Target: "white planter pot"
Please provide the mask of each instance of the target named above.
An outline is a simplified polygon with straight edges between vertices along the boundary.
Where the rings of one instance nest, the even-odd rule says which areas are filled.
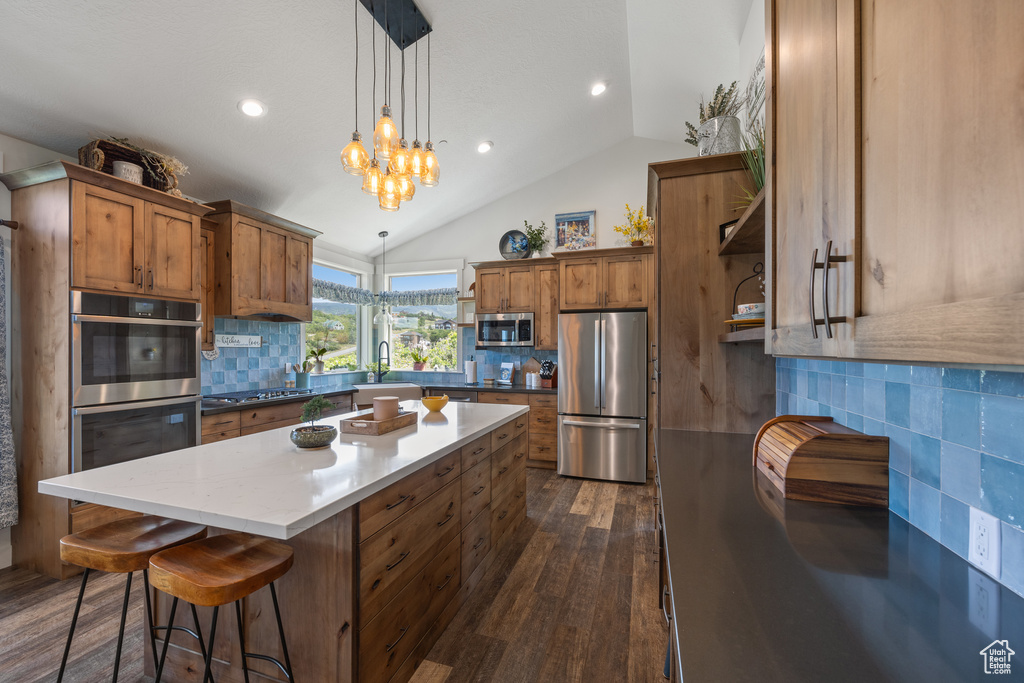
[[[734,116],[719,116],[708,120],[698,128],[697,138],[699,156],[728,153],[742,151],[742,133],[739,118]]]

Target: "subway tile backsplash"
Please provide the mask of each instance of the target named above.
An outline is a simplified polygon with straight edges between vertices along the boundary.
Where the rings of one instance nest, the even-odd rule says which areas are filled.
[[[1016,565],[1024,558],[1024,371],[1018,372],[779,358],[776,363],[776,414],[829,415],[842,424],[866,433],[890,437],[890,509],[961,556],[968,557],[969,505],[985,511],[1002,520],[1001,582],[1024,596],[1024,569]]]

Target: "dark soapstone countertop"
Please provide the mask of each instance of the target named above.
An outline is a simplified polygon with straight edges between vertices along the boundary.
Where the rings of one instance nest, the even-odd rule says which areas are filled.
[[[752,435],[661,430],[657,461],[670,570],[675,633],[680,654],[678,665],[685,683],[758,681],[773,682],[984,681],[997,677],[984,674],[981,650],[997,639],[1023,654],[1011,658],[1011,674],[1000,680],[1024,680],[1024,600],[918,529],[886,509],[789,501],[752,467]]]

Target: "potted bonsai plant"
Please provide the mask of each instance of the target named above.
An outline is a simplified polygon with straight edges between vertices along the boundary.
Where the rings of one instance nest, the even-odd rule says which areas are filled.
[[[625,216],[627,221],[622,225],[614,226],[614,231],[624,236],[628,242],[633,246],[643,246],[653,239],[653,219],[649,216],[644,215],[644,208],[643,204],[638,211],[631,210],[627,202]]]
[[[546,236],[546,226],[544,221],[541,221],[540,226],[535,228],[524,219],[525,232],[527,241],[527,247],[531,250],[533,258],[540,258],[545,247],[549,240]]]
[[[743,100],[737,89],[735,80],[727,91],[722,83],[716,88],[712,101],[706,104],[702,96],[699,108],[699,128],[689,122],[685,122],[688,134],[685,141],[697,147],[699,156],[740,151],[742,134],[740,123],[737,116],[743,104]]]
[[[420,371],[424,370],[425,364],[427,361],[427,354],[418,348],[413,348],[411,351],[411,358],[413,362],[413,369],[416,371]]]
[[[338,433],[337,428],[331,425],[317,425],[316,421],[320,419],[324,411],[334,410],[334,404],[321,395],[319,395],[302,405],[301,421],[310,423],[305,426],[296,427],[291,433],[291,440],[298,448],[325,448],[336,438]]]

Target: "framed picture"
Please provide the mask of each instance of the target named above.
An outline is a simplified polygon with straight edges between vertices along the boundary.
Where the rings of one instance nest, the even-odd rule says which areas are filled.
[[[595,222],[596,210],[575,213],[555,214],[555,245],[554,250],[561,251],[575,251],[596,248],[596,227]]]

